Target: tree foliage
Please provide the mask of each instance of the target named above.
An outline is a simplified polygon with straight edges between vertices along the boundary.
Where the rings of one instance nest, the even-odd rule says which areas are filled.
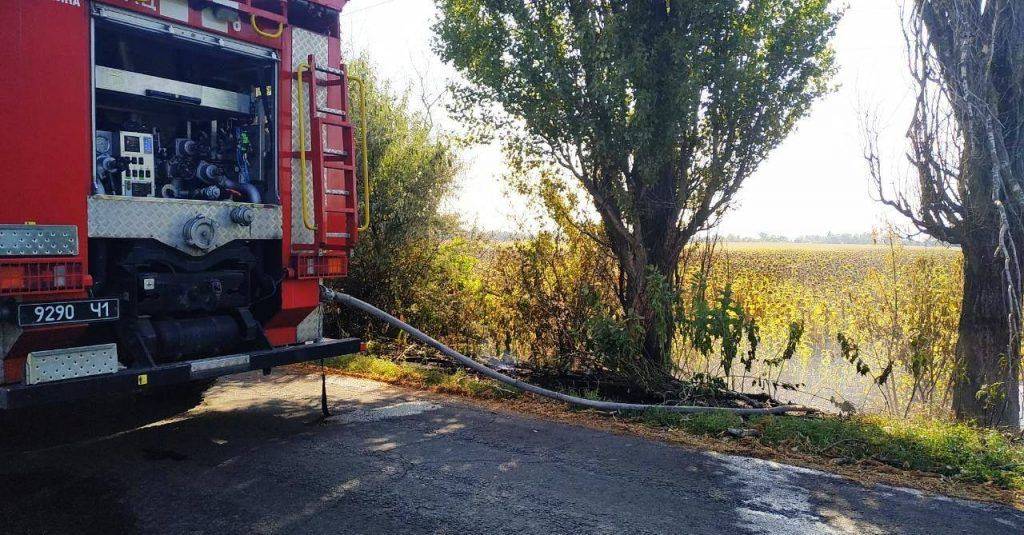
[[[457,89],[459,107],[481,132],[492,128],[502,134],[510,160],[520,172],[538,171],[546,185],[546,201],[556,219],[574,225],[614,253],[625,283],[620,298],[623,309],[643,323],[643,354],[654,367],[666,368],[675,326],[663,320],[671,311],[652,301],[650,283],[677,286],[676,269],[683,248],[695,234],[714,225],[729,206],[744,181],[793,128],[815,99],[827,92],[834,62],[829,43],[839,19],[824,0],[633,0],[437,0],[442,16],[436,27],[438,53],[464,75],[468,83]],[[601,223],[598,232],[573,220],[572,206],[560,193],[585,190]]]

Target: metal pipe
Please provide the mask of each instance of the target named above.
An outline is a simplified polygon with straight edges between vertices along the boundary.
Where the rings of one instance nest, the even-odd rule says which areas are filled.
[[[406,332],[416,340],[437,350],[461,364],[480,374],[520,390],[574,405],[605,411],[634,411],[661,410],[674,413],[691,414],[724,411],[739,415],[768,415],[800,412],[805,413],[817,412],[815,409],[793,405],[764,408],[745,408],[669,405],[637,404],[592,400],[564,394],[521,381],[496,371],[448,347],[417,329],[382,310],[349,295],[321,286],[321,300],[351,308],[365,313]]]
[[[364,232],[369,229],[371,218],[371,204],[370,199],[372,192],[368,162],[368,111],[366,107],[366,81],[361,77],[349,76],[346,71],[346,75],[350,83],[358,87],[359,94],[360,132],[360,154],[363,174],[362,178],[364,191],[362,196],[363,204],[362,216],[363,222],[358,225],[358,232]]]

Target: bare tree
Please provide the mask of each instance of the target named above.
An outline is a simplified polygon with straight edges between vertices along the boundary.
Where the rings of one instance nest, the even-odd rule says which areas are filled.
[[[434,111],[448,94],[446,84],[437,82],[440,80],[432,71],[430,58],[424,52],[415,57],[410,53],[410,65],[416,77],[415,89],[418,94],[418,99],[429,127],[433,130],[435,126]]]
[[[877,132],[869,132],[866,155],[882,201],[907,217],[919,230],[939,240],[961,246],[964,258],[964,288],[957,346],[958,369],[954,378],[953,408],[958,418],[976,420],[984,424],[1019,426],[1020,407],[1019,394],[1021,305],[1021,278],[1019,246],[1024,245],[1024,233],[1021,216],[1024,212],[1024,4],[1018,0],[909,0],[905,29],[910,68],[917,87],[915,112],[907,133],[909,148],[907,155],[916,179],[913,185],[892,195],[883,184]]]

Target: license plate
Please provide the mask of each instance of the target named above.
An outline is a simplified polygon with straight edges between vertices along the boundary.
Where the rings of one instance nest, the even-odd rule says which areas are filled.
[[[88,300],[25,304],[20,304],[18,308],[18,326],[23,327],[75,323],[88,323],[115,320],[119,318],[119,299],[92,299]]]

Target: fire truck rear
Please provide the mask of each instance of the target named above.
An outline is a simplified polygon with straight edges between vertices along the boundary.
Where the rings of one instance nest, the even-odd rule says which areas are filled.
[[[324,339],[318,287],[322,279],[344,277],[365,210],[358,210],[369,194],[357,196],[354,127],[350,122],[347,74],[339,50],[339,13],[347,0],[5,0],[0,10],[3,38],[0,53],[3,163],[0,190],[0,410],[206,380],[220,376],[359,351],[358,339]]]

